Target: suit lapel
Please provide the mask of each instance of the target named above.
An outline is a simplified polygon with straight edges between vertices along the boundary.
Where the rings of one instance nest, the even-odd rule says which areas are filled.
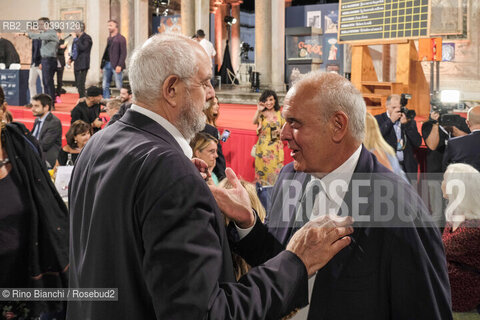
[[[161,139],[167,142],[179,152],[183,154],[183,150],[178,143],[170,133],[158,123],[152,119],[140,113],[130,109],[128,109],[124,116],[121,119],[117,120],[126,124],[133,126],[140,130],[144,131],[156,136]]]

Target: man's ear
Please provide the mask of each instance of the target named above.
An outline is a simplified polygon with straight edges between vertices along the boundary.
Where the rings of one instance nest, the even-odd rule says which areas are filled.
[[[334,113],[330,119],[330,125],[332,132],[332,140],[336,143],[340,143],[348,132],[348,124],[349,120],[347,115],[343,112],[342,111],[338,111]]]
[[[180,80],[177,75],[170,75],[163,83],[162,89],[163,97],[167,102],[169,104],[174,107],[176,107],[177,103],[176,99],[178,98],[179,89],[178,87]]]

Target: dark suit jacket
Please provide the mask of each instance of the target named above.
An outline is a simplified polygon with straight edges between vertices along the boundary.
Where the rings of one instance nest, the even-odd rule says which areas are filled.
[[[84,70],[88,70],[90,66],[90,56],[92,45],[92,40],[90,36],[84,32],[78,39],[76,42],[78,56],[75,60],[74,66],[74,70],[77,71]]]
[[[119,288],[119,302],[99,302],[75,301],[68,304],[67,319],[277,319],[294,307],[307,304],[307,276],[305,267],[295,254],[286,251],[259,267],[253,269],[236,283],[234,276],[230,251],[223,218],[209,189],[191,162],[171,135],[156,122],[137,112],[129,110],[121,119],[93,136],[77,159],[69,190],[70,216],[70,283],[71,287],[96,288]]]
[[[351,214],[354,205],[359,205],[359,215],[354,216],[357,221],[350,246],[344,249],[322,269],[317,274],[310,304],[309,319],[333,319],[337,320],[350,319],[452,319],[450,290],[444,250],[439,230],[427,219],[428,212],[423,203],[411,186],[379,164],[372,154],[363,148],[352,180],[360,179],[368,183],[367,187],[360,188],[360,197],[363,201],[352,200],[352,181],[344,199],[345,207],[339,210],[342,215]],[[297,193],[289,193],[288,188],[298,189],[309,177],[303,173],[296,173],[290,164],[284,169],[275,186],[285,184],[286,192],[284,197],[274,191],[273,200],[293,207],[281,211],[270,211],[268,215],[268,227],[282,244],[286,245],[291,235],[286,228],[283,221],[291,220],[304,190],[299,189]],[[264,226],[257,224],[252,232],[238,243],[238,252],[242,253],[250,264],[255,265],[262,262],[261,257],[267,258],[278,250],[279,246],[270,239]],[[376,188],[380,182],[388,185],[392,193],[391,204],[377,207],[380,193]],[[375,223],[361,223],[361,218],[370,218],[374,215],[390,216],[386,223],[377,218]],[[274,203],[272,210],[280,207]],[[288,177],[294,181],[281,180]],[[251,260],[247,254],[255,255]],[[264,247],[253,244],[262,243]],[[409,217],[402,221],[400,217]]]
[[[414,152],[419,148],[422,143],[422,138],[419,133],[417,129],[416,120],[411,120],[405,124],[401,125],[401,131],[403,139],[407,138],[406,139],[406,145],[403,151],[404,155],[404,165],[406,172],[411,173],[417,173],[418,169],[418,163],[415,157]],[[384,138],[391,147],[395,150],[397,150],[397,139],[393,125],[392,121],[391,121],[386,112],[375,116],[380,128],[380,130]]]
[[[49,169],[54,167],[61,146],[62,140],[62,127],[61,122],[54,114],[50,113],[46,117],[39,136],[39,143],[44,154],[45,160],[50,164]],[[32,134],[35,130],[35,128],[38,124],[40,120],[36,119],[32,130]]]
[[[448,141],[443,160],[443,170],[445,170],[448,165],[452,163],[465,163],[471,165],[480,171],[480,131],[476,131],[464,136],[452,138]]]
[[[114,37],[109,37],[108,41],[110,41],[110,46],[107,45],[102,60],[101,68],[103,68],[108,48],[108,54],[109,60],[111,64],[111,68],[114,69],[119,65],[122,69],[122,70],[126,68],[125,61],[127,54],[126,41],[125,37],[119,33]]]
[[[42,42],[40,39],[32,39],[32,54],[31,65],[34,64],[37,68],[41,63],[41,59],[40,50]]]

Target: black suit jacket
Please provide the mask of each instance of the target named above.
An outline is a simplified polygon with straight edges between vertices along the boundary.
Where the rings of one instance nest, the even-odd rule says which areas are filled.
[[[418,163],[415,157],[414,152],[422,145],[422,138],[418,131],[415,119],[401,125],[401,131],[403,139],[407,141],[403,151],[404,155],[404,163],[405,171],[409,173],[417,173],[418,169]],[[397,150],[397,139],[393,125],[393,124],[386,112],[375,116],[380,128],[380,130],[384,138],[391,147],[395,150]]]
[[[448,165],[452,163],[465,163],[471,165],[480,171],[480,131],[476,131],[464,136],[452,138],[448,141],[443,160],[443,170],[445,170]]]
[[[90,36],[84,32],[78,39],[76,42],[78,56],[76,57],[74,65],[74,71],[88,70],[90,66],[90,56],[92,45],[92,40]]]
[[[45,159],[49,164],[48,169],[53,168],[54,164],[55,165],[58,154],[61,147],[62,139],[62,127],[61,122],[53,113],[49,113],[45,119],[38,139]],[[36,127],[39,123],[38,117],[35,121],[32,133],[34,132]]]
[[[363,147],[355,172],[344,199],[345,206],[340,209],[340,215],[352,215],[353,208],[358,205],[358,214],[354,216],[356,221],[351,245],[340,252],[323,268],[317,274],[310,303],[309,319],[333,319],[338,320],[349,319],[452,319],[450,290],[445,255],[439,230],[429,220],[428,212],[423,203],[411,186],[379,164],[374,156]],[[310,177],[303,173],[296,173],[290,164],[283,171],[276,184],[285,186],[285,193],[274,193],[272,200],[293,208],[268,212],[268,229],[273,232],[281,244],[274,242],[263,225],[257,224],[252,232],[238,243],[238,252],[242,253],[253,266],[262,262],[261,257],[267,258],[274,254],[287,243],[295,230],[284,228],[293,217],[303,192],[302,187]],[[381,183],[388,187],[392,196],[387,198],[384,206],[378,206],[380,197],[386,195],[375,189]],[[352,186],[354,180],[367,182],[367,186],[360,188],[359,199],[352,200],[353,191]],[[361,222],[362,219],[377,216],[376,223]],[[281,207],[273,203],[272,210]],[[261,243],[265,246],[255,246],[254,243]],[[386,218],[382,223],[380,215]],[[299,191],[289,193],[289,189]],[[249,259],[248,254],[254,255]]]
[[[78,158],[74,170],[69,191],[70,215],[70,283],[71,287],[96,288],[118,288],[119,302],[72,301],[68,303],[67,319],[277,319],[294,307],[307,304],[307,276],[305,267],[295,254],[285,251],[263,265],[253,269],[236,283],[234,276],[230,251],[223,218],[209,189],[192,163],[183,153],[179,145],[165,129],[149,118],[129,109],[121,119],[93,136]]]

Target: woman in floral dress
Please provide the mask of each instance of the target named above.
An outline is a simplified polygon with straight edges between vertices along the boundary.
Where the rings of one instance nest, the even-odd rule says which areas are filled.
[[[277,95],[274,90],[266,90],[262,93],[257,106],[257,110],[253,119],[253,123],[257,125],[257,130],[258,140],[256,144],[255,157],[255,181],[264,186],[274,185],[280,171],[283,166],[284,158],[283,144],[280,138],[280,131],[285,122],[281,115]]]

